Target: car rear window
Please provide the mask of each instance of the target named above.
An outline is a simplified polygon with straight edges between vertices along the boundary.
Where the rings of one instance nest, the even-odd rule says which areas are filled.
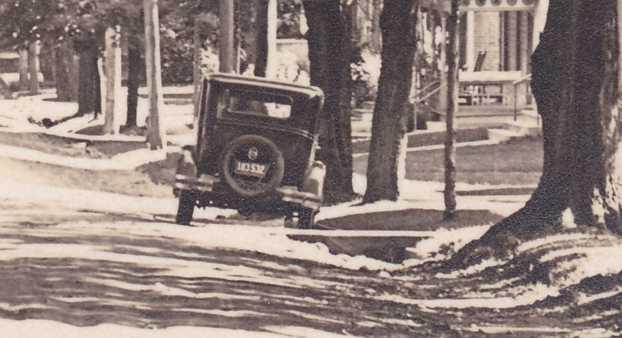
[[[291,97],[284,95],[277,95],[258,91],[244,90],[224,89],[218,99],[218,116],[224,116],[232,114],[236,115],[245,115],[266,116],[281,119],[288,119],[291,115],[291,111],[293,100]]]

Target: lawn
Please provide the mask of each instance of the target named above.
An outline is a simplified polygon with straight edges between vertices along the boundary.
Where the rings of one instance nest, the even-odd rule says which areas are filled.
[[[486,184],[499,185],[503,184],[516,185],[536,185],[541,174],[543,153],[542,148],[542,140],[538,138],[518,138],[500,144],[477,146],[468,146],[457,148],[456,160],[457,164],[457,181],[472,184]],[[432,181],[444,181],[444,154],[442,149],[408,152],[406,177],[413,180]],[[355,159],[354,166],[357,173],[366,173],[367,155]]]

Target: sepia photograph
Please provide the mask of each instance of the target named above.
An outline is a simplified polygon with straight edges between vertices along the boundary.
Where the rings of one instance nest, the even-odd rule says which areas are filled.
[[[622,337],[622,0],[0,0],[0,338],[328,337]]]

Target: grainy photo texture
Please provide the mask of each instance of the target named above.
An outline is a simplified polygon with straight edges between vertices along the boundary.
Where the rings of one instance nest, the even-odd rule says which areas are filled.
[[[0,337],[128,337],[613,337],[622,335],[622,52],[622,0],[0,0]]]

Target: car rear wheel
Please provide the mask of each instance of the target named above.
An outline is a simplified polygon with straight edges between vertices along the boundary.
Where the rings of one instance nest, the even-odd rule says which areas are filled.
[[[179,201],[177,213],[176,218],[176,223],[182,225],[189,225],[192,220],[195,207],[196,203],[195,195],[191,191],[185,190],[181,190],[179,196]]]
[[[264,137],[257,135],[244,135],[233,140],[226,148],[223,153],[221,172],[226,183],[234,192],[244,197],[258,197],[269,193],[279,186],[284,176],[285,166],[283,154],[275,144],[270,140]]]

